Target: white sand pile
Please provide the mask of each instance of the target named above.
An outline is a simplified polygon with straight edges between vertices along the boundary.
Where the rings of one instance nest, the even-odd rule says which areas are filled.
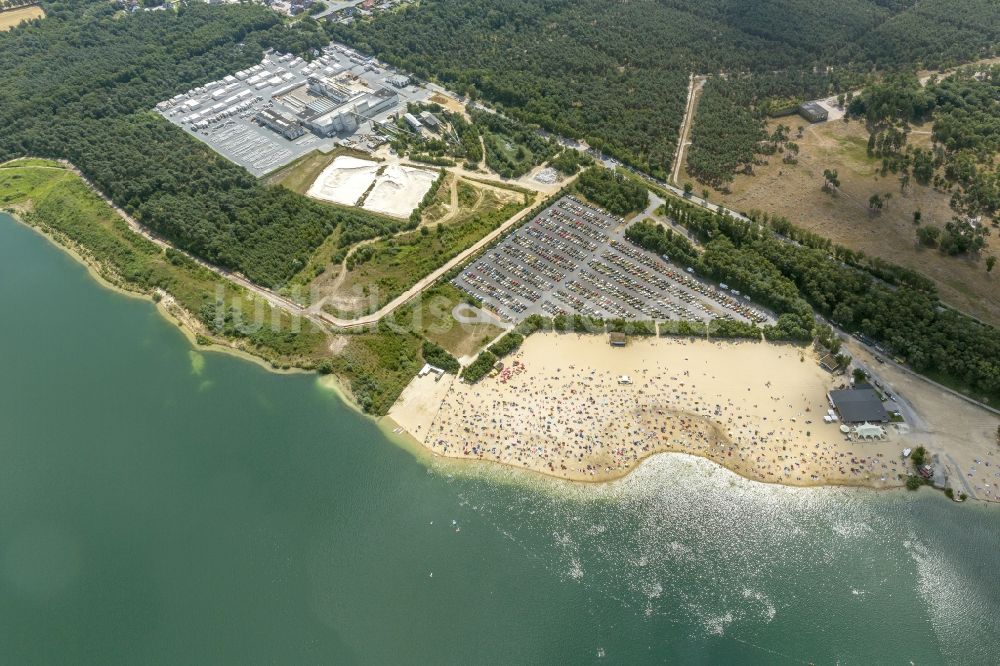
[[[349,156],[338,156],[330,165],[326,167],[309,189],[307,193],[310,197],[346,205],[355,205],[360,197],[364,194],[375,180],[378,164],[372,161],[360,159]]]
[[[382,175],[378,177],[375,185],[363,205],[364,209],[400,217],[407,217],[419,204],[437,177],[436,173],[428,170],[399,165],[389,165]]]

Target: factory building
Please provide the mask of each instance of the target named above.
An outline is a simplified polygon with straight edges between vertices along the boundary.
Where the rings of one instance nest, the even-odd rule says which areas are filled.
[[[258,122],[274,131],[289,140],[293,140],[302,136],[305,132],[304,128],[295,120],[284,115],[272,109],[265,109],[255,116]]]
[[[429,111],[424,110],[420,115],[420,119],[425,126],[432,130],[437,131],[440,126],[440,121]]]
[[[361,122],[368,120],[380,113],[398,104],[398,97],[396,93],[387,89],[378,89],[372,91],[356,93],[339,104],[330,99],[313,100],[305,106],[305,118],[304,122],[309,129],[321,136],[327,137],[345,133],[353,133]]]
[[[339,104],[347,101],[354,93],[351,88],[346,82],[335,77],[326,77],[310,76],[308,79],[308,89],[310,93],[316,96],[325,98]]]
[[[410,113],[405,113],[404,118],[405,122],[410,126],[413,131],[418,133],[422,130],[422,125],[418,119],[414,115]]]
[[[357,128],[359,123],[358,118],[352,109],[343,109],[337,108],[327,113],[304,121],[310,130],[321,136],[328,137],[344,133],[353,133]]]
[[[405,87],[410,84],[410,79],[408,76],[401,74],[396,74],[391,76],[386,79],[389,84],[397,88],[401,88]]]

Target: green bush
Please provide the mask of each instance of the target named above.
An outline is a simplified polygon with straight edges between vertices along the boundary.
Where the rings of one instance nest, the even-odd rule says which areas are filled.
[[[708,337],[733,339],[734,338],[740,338],[760,340],[761,336],[761,329],[750,323],[724,319],[715,319],[710,324],[708,328]]]
[[[489,347],[488,350],[499,359],[510,354],[517,350],[523,342],[524,336],[519,333],[512,331],[502,337]]]
[[[659,323],[660,336],[690,336],[705,337],[707,330],[705,323],[701,321],[692,321],[682,320],[678,321],[672,320]]]
[[[592,167],[581,174],[576,184],[578,189],[586,198],[613,213],[621,216],[644,209],[648,202],[648,193],[646,187],[640,183],[614,171],[600,167]]]
[[[514,330],[518,333],[525,337],[539,331],[552,329],[553,325],[553,321],[540,315],[535,314],[528,317],[517,325]]]
[[[495,355],[488,350],[480,353],[478,357],[467,367],[462,371],[461,378],[471,383],[476,383],[490,372],[498,360]]]
[[[438,345],[428,340],[424,340],[422,346],[422,354],[424,361],[449,373],[456,374],[460,371],[460,364],[454,356]]]

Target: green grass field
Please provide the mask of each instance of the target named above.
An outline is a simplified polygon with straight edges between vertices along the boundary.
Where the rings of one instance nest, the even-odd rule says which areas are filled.
[[[461,324],[452,315],[455,306],[466,301],[467,296],[451,284],[444,283],[437,285],[423,293],[416,304],[400,316],[400,324],[402,317],[409,317],[406,322],[425,336],[457,357],[471,355],[502,333],[503,329],[496,325],[487,323]]]
[[[340,292],[346,294],[362,294],[365,311],[351,314],[364,314],[382,307],[424,277],[485,236],[522,208],[521,202],[504,202],[493,192],[485,191],[476,207],[447,222],[379,241],[360,249],[358,262],[348,273],[341,286]]]

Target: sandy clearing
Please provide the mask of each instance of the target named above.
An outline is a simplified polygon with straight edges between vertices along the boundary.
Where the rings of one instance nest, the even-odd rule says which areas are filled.
[[[391,164],[377,177],[374,187],[367,197],[363,205],[364,209],[400,217],[407,217],[419,204],[438,176],[434,171],[396,164]]]
[[[38,18],[43,18],[45,15],[44,11],[38,5],[30,5],[32,6],[20,7],[0,12],[0,32],[10,30],[16,27],[22,22]]]
[[[376,179],[376,174],[379,165],[375,162],[348,156],[338,156],[332,163],[325,168],[310,187],[307,193],[308,196],[318,199],[351,206],[355,205],[360,197],[365,193]]]

